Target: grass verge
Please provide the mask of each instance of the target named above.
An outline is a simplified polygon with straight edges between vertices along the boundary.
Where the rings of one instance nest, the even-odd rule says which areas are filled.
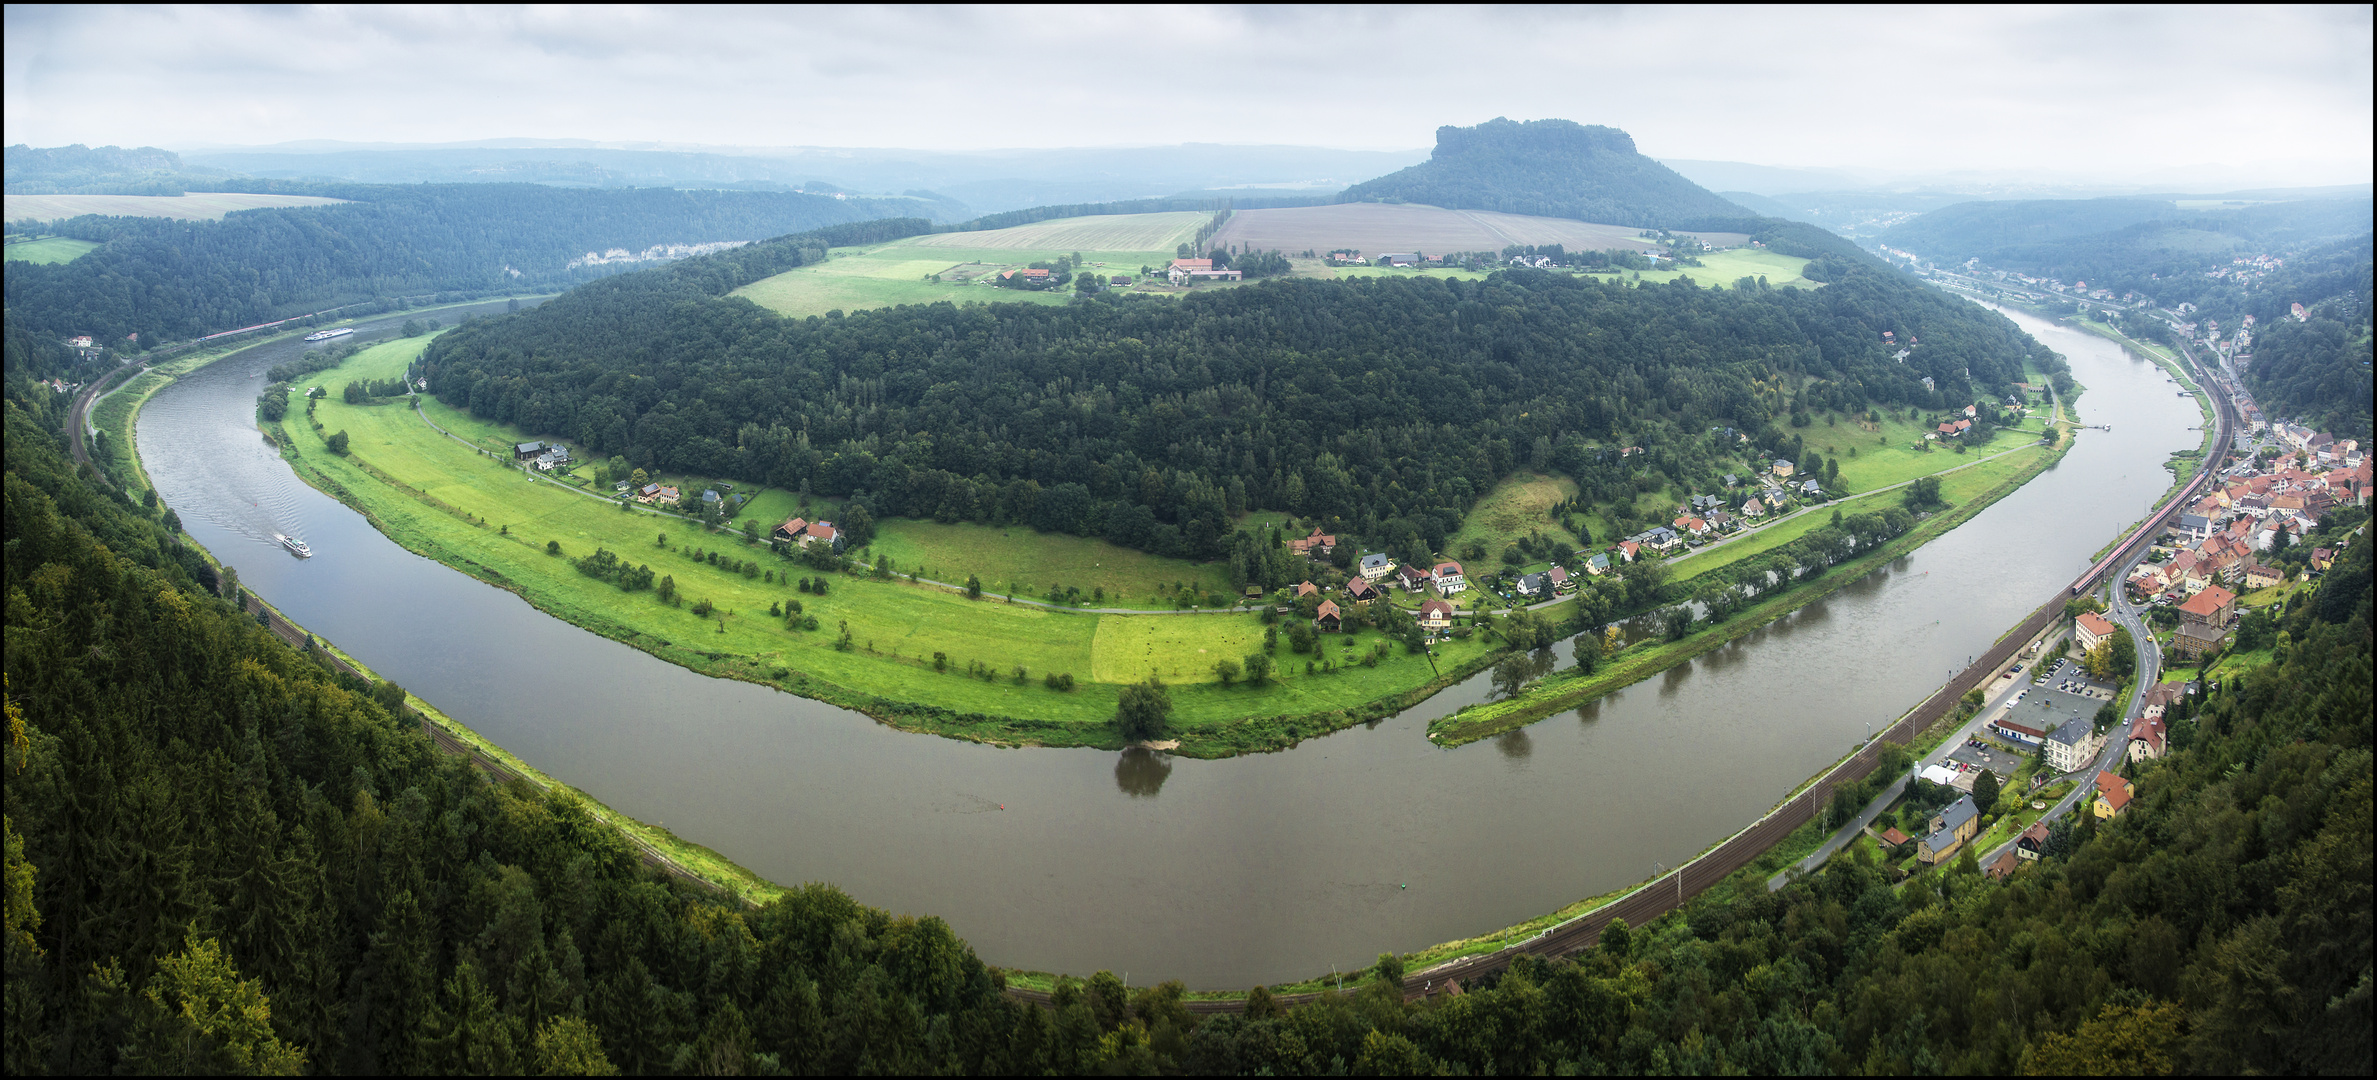
[[[1498,702],[1468,707],[1431,723],[1431,736],[1441,746],[1457,746],[1524,726],[1591,701],[1727,643],[1832,592],[1875,567],[1891,561],[1956,527],[2058,461],[2071,443],[2067,439],[2053,450],[2034,457],[2013,475],[1947,511],[1932,515],[1900,537],[1831,569],[1819,579],[1753,605],[1722,624],[1694,632],[1677,641],[1637,645],[1608,658],[1592,676],[1579,676],[1571,669],[1548,677],[1520,694]]]

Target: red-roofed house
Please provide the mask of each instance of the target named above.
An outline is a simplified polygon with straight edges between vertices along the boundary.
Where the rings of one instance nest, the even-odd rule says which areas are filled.
[[[2196,640],[2208,644],[2217,644],[2233,616],[2236,595],[2218,585],[2208,585],[2178,608],[2182,623],[2177,645],[2184,650],[2189,639],[2190,628],[2196,630]],[[2184,659],[2192,659],[2193,655],[2185,655]]]
[[[1418,616],[1418,623],[1422,628],[1432,630],[1441,630],[1449,628],[1455,609],[1450,602],[1442,600],[1428,600],[1421,605]]]
[[[2076,636],[2080,649],[2084,652],[2094,649],[2100,642],[2110,639],[2117,628],[2114,624],[2096,612],[2084,612],[2075,620]]]
[[[1340,631],[1342,624],[1342,617],[1340,609],[1333,601],[1324,600],[1320,603],[1316,616],[1316,625],[1322,630],[1330,632]]]
[[[1379,587],[1368,580],[1356,577],[1349,582],[1346,590],[1350,600],[1358,606],[1367,604],[1383,595]]]
[[[1293,596],[1298,599],[1319,593],[1319,587],[1307,579],[1295,586],[1293,590]]]
[[[2142,717],[2133,723],[2127,747],[2127,757],[2133,761],[2159,760],[2167,753],[2167,724],[2161,715]]]
[[[1325,556],[1332,552],[1337,539],[1334,535],[1323,534],[1316,526],[1312,533],[1304,538],[1288,541],[1287,545],[1289,549],[1299,555],[1314,556]]]
[[[2127,807],[2134,797],[2134,784],[2111,771],[2100,771],[2095,778],[2096,795],[2092,806],[2097,817],[2107,819],[2119,816]]]
[[[1445,596],[1456,595],[1469,587],[1466,581],[1463,568],[1459,562],[1447,560],[1439,563],[1433,568],[1435,584],[1440,593]]]

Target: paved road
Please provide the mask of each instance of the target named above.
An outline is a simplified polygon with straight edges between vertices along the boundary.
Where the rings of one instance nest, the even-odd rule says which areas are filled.
[[[2136,675],[2123,710],[2123,722],[2109,733],[2106,745],[2089,767],[2069,776],[2087,778],[2116,766],[2127,751],[2129,726],[2141,715],[2143,695],[2160,680],[2162,653],[2145,623],[2142,609],[2130,603],[2123,583],[2152,545],[2135,541],[2159,531],[2159,522],[2180,508],[2176,498],[2140,526],[2129,542],[2133,545],[2121,563],[2107,570],[2101,585],[2109,592],[2108,615],[2131,634],[2136,651]],[[1855,839],[1897,794],[1886,790],[1861,811],[1859,817],[1829,837],[1817,853],[1769,879],[1769,891],[1780,889],[1794,876],[1808,874]],[[2213,475],[2223,466],[2234,430],[2234,406],[2210,389],[2201,390],[2215,401],[2216,439],[2200,475]],[[2079,783],[2037,820],[2053,822],[2094,796],[2093,783]],[[1967,726],[1942,743],[1942,748],[1916,766],[1933,763],[1967,738],[2004,697],[2001,689],[1996,700],[1988,701]],[[2014,847],[2018,837],[1980,854],[1979,861],[1984,867]],[[2182,347],[2188,366],[2202,370],[2192,351]],[[2022,683],[2018,678],[2007,689]]]

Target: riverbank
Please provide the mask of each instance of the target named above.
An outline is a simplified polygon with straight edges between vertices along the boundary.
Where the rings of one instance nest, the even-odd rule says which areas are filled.
[[[1580,675],[1572,668],[1552,675],[1504,701],[1466,707],[1431,724],[1429,736],[1443,746],[1457,746],[1506,732],[1592,702],[1752,633],[1939,537],[2058,463],[2074,442],[2068,431],[2005,477],[1978,469],[1969,471],[1970,479],[1986,485],[1957,501],[1954,475],[1942,483],[1942,496],[1952,507],[1930,515],[1904,534],[1826,571],[1822,576],[1750,605],[1721,623],[1695,631],[1676,641],[1639,643],[1604,659],[1591,676]]]
[[[1449,644],[1433,658],[1401,649],[1376,630],[1328,636],[1312,654],[1275,651],[1279,669],[1261,686],[1216,681],[1211,665],[1265,650],[1270,630],[1254,612],[1129,615],[1076,612],[958,592],[894,575],[818,573],[827,589],[794,589],[791,579],[812,577],[805,561],[779,557],[744,536],[529,475],[471,442],[438,434],[470,423],[435,401],[350,404],[333,397],[315,402],[310,424],[301,399],[284,422],[266,428],[304,482],[344,503],[405,549],[512,592],[547,614],[702,674],[764,685],[858,712],[902,730],[996,745],[1120,749],[1126,741],[1112,723],[1122,684],[1152,671],[1172,685],[1171,732],[1185,757],[1220,757],[1290,748],[1305,739],[1394,714],[1487,667],[1506,650],[1482,636]],[[578,571],[573,562],[599,550],[651,567],[689,607],[666,603],[657,588],[630,592]],[[309,382],[395,377],[416,345],[368,351]],[[797,602],[810,625],[795,630],[781,614]],[[330,452],[327,436],[348,432],[347,454]],[[1049,674],[1074,674],[1071,690],[1046,686]]]
[[[555,792],[581,803],[592,817],[617,829],[651,861],[675,873],[754,903],[764,903],[785,890],[710,849],[677,836],[665,828],[615,811],[578,788],[554,779],[440,710],[437,706],[408,691],[404,704],[440,733],[448,748],[469,753],[548,792]],[[181,355],[139,373],[91,408],[90,424],[105,435],[108,446],[123,449],[100,464],[113,482],[129,490],[149,489],[151,482],[132,433],[140,408],[177,379],[237,352],[310,330],[306,328],[269,338]],[[250,608],[316,645],[338,667],[374,683],[386,681],[366,663],[306,629],[259,594],[243,589]],[[191,540],[190,547],[220,574],[226,568],[216,553]]]

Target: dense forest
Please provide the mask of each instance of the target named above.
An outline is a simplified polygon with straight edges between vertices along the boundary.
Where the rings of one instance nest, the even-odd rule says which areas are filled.
[[[2280,616],[2273,663],[2182,702],[2168,761],[2134,766],[2138,799],[2123,818],[2058,831],[2047,858],[1998,883],[1965,860],[1894,885],[1880,869],[1846,857],[1776,893],[1740,879],[1643,928],[1615,927],[1578,956],[1519,962],[1456,993],[1403,1001],[1400,960],[1385,956],[1359,988],[1290,1009],[1258,993],[1243,1015],[1191,1015],[1175,982],[1132,990],[1111,974],[1061,982],[1048,1007],[1022,1003],[938,919],[893,917],[818,885],[754,908],[658,875],[582,805],[518,781],[499,785],[431,748],[395,688],[338,676],[240,614],[161,509],[137,493],[102,489],[65,459],[54,401],[11,395],[6,405],[6,1066],[9,1072],[1071,1073],[1792,1072],[2370,1072],[2371,722],[2370,547],[2365,538]]]
[[[670,247],[748,241],[905,213],[909,204],[791,193],[656,190],[571,190],[524,183],[402,186],[317,185],[308,192],[357,200],[346,205],[240,211],[215,221],[89,216],[45,225],[45,232],[102,243],[102,247],[66,264],[11,263],[4,283],[10,318],[39,333],[88,334],[118,344],[134,333],[141,344],[182,339],[381,297],[451,294],[454,298],[555,289],[634,267],[639,259],[668,256]]]
[[[1099,298],[1064,307],[935,305],[791,320],[721,294],[744,276],[724,266],[799,240],[791,239],[584,286],[532,312],[477,322],[439,338],[422,357],[432,394],[473,413],[651,468],[731,477],[865,501],[874,515],[1023,523],[1168,554],[1219,558],[1232,518],[1252,506],[1285,509],[1368,533],[1399,518],[1438,538],[1495,482],[1522,466],[1624,483],[1612,440],[1704,440],[1712,427],[1753,433],[1762,446],[1792,441],[1769,421],[1880,403],[1930,407],[2000,396],[2039,347],[2003,318],[1847,257],[1825,254],[1810,269],[1837,279],[1824,289],[1700,288],[1688,282],[1641,288],[1523,269],[1472,282],[1430,279],[1283,280],[1170,300]],[[1882,343],[1885,330],[1923,342],[1903,363]]]
[[[2371,230],[2371,201],[2363,198],[2313,199],[2221,210],[2182,210],[2170,201],[2147,199],[2042,200],[1962,203],[1923,215],[1882,233],[1883,243],[1915,252],[1944,266],[1976,258],[1992,268],[2024,272],[2067,282],[2082,280],[2117,293],[2135,290],[2166,306],[2197,301],[2194,290],[2217,286],[2202,271],[2242,254],[2298,252]]]
[[[2254,289],[2205,296],[2204,311],[2254,314],[2257,325],[2246,380],[2268,415],[2299,418],[2321,430],[2368,440],[2372,432],[2372,235],[2306,253]],[[2290,315],[2293,303],[2305,306],[2305,319],[2298,321]]]
[[[1553,119],[1519,122],[1498,118],[1475,127],[1440,126],[1431,160],[1348,188],[1336,196],[1339,202],[1389,201],[1574,219],[1617,225],[1681,228],[1724,228],[1723,223],[1753,216],[1742,207],[1701,188],[1660,163],[1637,152],[1631,136],[1617,129]]]

